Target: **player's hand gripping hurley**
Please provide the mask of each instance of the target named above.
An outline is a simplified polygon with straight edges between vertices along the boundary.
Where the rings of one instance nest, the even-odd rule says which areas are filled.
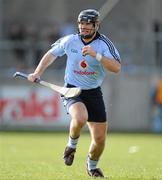
[[[47,82],[40,79],[36,79],[35,83],[37,83],[49,88],[61,94],[66,98],[74,97],[79,95],[81,93],[81,89],[76,87],[69,88],[65,87],[63,87]],[[28,74],[26,74],[21,72],[17,72],[12,76],[15,77],[21,77],[26,79],[28,78]]]

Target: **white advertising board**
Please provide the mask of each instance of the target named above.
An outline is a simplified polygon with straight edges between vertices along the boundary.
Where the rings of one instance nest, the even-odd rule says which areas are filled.
[[[45,88],[39,88],[41,87],[36,88],[24,86],[4,86],[0,88],[0,125],[17,126],[68,126],[70,118],[69,115],[67,115],[65,107],[63,105],[62,99],[61,99],[59,94]]]

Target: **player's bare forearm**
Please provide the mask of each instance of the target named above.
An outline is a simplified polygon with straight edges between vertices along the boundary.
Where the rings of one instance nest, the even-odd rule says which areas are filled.
[[[120,72],[121,68],[121,66],[120,62],[114,59],[112,59],[102,56],[102,58],[100,62],[102,63],[102,64],[108,71],[116,73]]]
[[[45,70],[56,58],[49,50],[42,58],[39,63],[37,67],[34,72],[36,74],[40,76],[42,75],[42,74]]]
[[[121,67],[121,65],[119,61],[117,60],[108,58],[101,55],[98,56],[100,56],[98,60],[107,70],[111,72],[118,73],[120,71]],[[83,55],[87,55],[88,54],[93,57],[97,59],[97,52],[93,50],[94,49],[90,46],[87,46],[83,47],[82,51]]]

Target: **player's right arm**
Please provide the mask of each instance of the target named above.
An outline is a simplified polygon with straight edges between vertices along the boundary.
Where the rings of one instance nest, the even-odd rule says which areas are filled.
[[[39,63],[34,72],[34,73],[29,74],[28,76],[28,80],[33,82],[37,79],[40,78],[40,77],[48,66],[56,59],[56,56],[53,55],[50,50],[42,57],[42,58]]]
[[[66,43],[70,36],[69,37],[61,38],[58,40],[53,44],[51,49],[43,56],[34,72],[34,73],[28,75],[28,80],[33,82],[37,79],[40,78],[40,77],[48,66],[59,56],[63,56],[65,53],[64,48],[64,44]]]

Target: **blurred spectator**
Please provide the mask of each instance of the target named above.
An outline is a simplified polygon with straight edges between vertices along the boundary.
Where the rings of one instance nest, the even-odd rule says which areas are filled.
[[[29,45],[28,52],[28,63],[29,67],[32,67],[34,65],[36,66],[38,63],[38,59],[40,59],[43,53],[42,51],[42,47],[40,42],[41,40],[41,35],[39,29],[40,29],[37,25],[33,24],[28,24],[26,27],[26,41],[27,41]]]
[[[17,68],[21,68],[20,69],[25,67],[25,49],[23,47],[22,43],[24,42],[25,38],[25,34],[24,27],[22,25],[15,23],[16,24],[12,24],[9,30],[9,35],[8,33],[9,40],[10,40],[14,43],[13,48],[13,53],[17,62]]]
[[[60,26],[59,25],[56,21],[52,26],[53,27],[49,26],[48,26],[49,28],[47,36],[48,48],[59,39],[61,38]],[[56,69],[60,69],[64,67],[65,67],[65,60],[66,62],[65,56],[61,57],[58,57],[62,60],[58,61],[55,61],[53,64],[54,67],[52,68]]]
[[[154,58],[156,58],[156,62],[157,66],[161,66],[162,68],[162,39],[159,37],[161,37],[162,29],[162,21],[158,20],[155,20],[153,26],[153,30],[155,34],[155,53],[156,57]]]
[[[152,114],[153,128],[154,132],[158,133],[162,133],[162,78],[161,78],[159,79],[158,79],[152,89],[152,99],[151,99]]]
[[[60,29],[61,37],[74,33],[76,33],[76,29],[74,24],[71,18],[68,18],[66,22],[60,26]]]
[[[50,45],[54,43],[56,41],[61,37],[60,32],[59,26],[60,25],[56,24],[51,27],[47,37],[48,41]]]

